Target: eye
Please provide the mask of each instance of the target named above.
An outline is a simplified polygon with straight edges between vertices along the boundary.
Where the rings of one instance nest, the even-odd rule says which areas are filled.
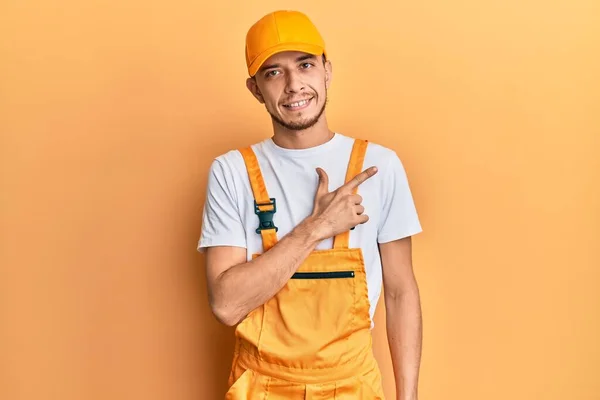
[[[278,74],[280,72],[276,70],[270,70],[272,71],[268,71],[265,75],[267,77],[272,77]]]
[[[304,63],[301,64],[302,68],[309,68],[313,66],[313,64],[308,62]]]

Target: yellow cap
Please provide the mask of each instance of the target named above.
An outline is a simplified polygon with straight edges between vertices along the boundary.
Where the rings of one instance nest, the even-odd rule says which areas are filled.
[[[249,29],[246,38],[246,61],[249,75],[254,76],[263,63],[274,54],[285,51],[300,51],[315,55],[325,54],[325,43],[316,27],[305,14],[297,11],[276,11],[264,16]]]

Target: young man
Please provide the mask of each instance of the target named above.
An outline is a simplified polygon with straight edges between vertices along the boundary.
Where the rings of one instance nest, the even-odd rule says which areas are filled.
[[[264,105],[273,122],[273,137],[246,148],[229,152],[216,158],[211,166],[199,249],[206,252],[207,280],[211,307],[217,319],[228,326],[236,326],[236,345],[226,399],[383,399],[380,370],[373,356],[371,334],[373,316],[383,283],[389,342],[399,400],[416,400],[421,347],[421,316],[419,295],[412,268],[410,236],[422,231],[404,170],[395,152],[382,146],[342,135],[329,129],[325,111],[332,72],[322,37],[308,18],[299,12],[281,11],[266,15],[251,27],[246,37],[247,87],[257,100]]]

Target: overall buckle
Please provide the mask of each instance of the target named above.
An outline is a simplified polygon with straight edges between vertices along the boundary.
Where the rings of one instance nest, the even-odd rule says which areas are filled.
[[[260,234],[261,230],[274,229],[276,233],[279,229],[274,225],[273,220],[274,214],[276,211],[276,202],[275,198],[270,198],[270,202],[266,203],[257,203],[256,200],[254,202],[255,214],[257,214],[259,219],[259,226],[256,230],[256,233]],[[272,210],[266,210],[264,211],[259,209],[259,206],[267,206],[269,205],[273,206]]]

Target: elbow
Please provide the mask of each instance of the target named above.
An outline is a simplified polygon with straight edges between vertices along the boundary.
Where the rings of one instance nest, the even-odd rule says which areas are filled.
[[[232,327],[236,325],[240,322],[240,318],[234,311],[231,307],[215,304],[211,304],[211,309],[213,314],[218,321],[223,324],[227,326]]]
[[[240,323],[243,318],[243,306],[240,299],[236,296],[228,293],[232,290],[226,290],[221,281],[217,281],[216,284],[209,288],[209,302],[212,313],[219,323],[227,326],[232,327]]]
[[[418,287],[415,283],[414,285],[407,285],[406,287],[389,289],[387,290],[384,289],[384,296],[387,301],[401,301],[409,299],[418,299],[420,296]]]

